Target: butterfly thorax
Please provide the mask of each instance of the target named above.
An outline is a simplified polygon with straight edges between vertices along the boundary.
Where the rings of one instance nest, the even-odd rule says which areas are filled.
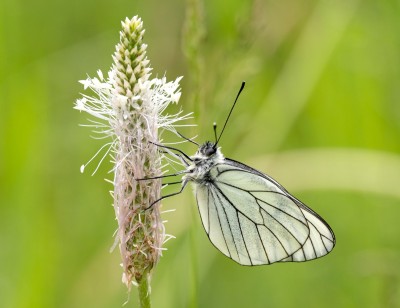
[[[189,181],[193,181],[198,183],[202,183],[211,181],[210,176],[210,172],[211,168],[220,163],[224,162],[224,157],[220,150],[220,148],[216,147],[214,143],[207,141],[199,147],[198,151],[194,155],[190,157],[193,162],[187,167],[188,174],[184,176],[184,180]]]

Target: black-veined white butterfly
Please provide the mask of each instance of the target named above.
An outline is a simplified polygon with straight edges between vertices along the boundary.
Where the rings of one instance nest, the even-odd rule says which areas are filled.
[[[218,250],[228,257],[242,265],[255,265],[270,264],[278,262],[298,262],[312,260],[323,256],[329,253],[335,245],[335,236],[329,225],[315,212],[293,196],[282,186],[272,178],[246,165],[234,160],[225,158],[217,146],[233,109],[244,86],[244,81],[226,120],[223,129],[217,139],[216,127],[214,123],[215,143],[209,142],[200,145],[190,139],[182,137],[199,146],[198,151],[190,157],[178,149],[162,145],[158,146],[179,152],[178,156],[187,167],[185,171],[176,174],[184,174],[181,182],[182,186],[179,192],[165,196],[156,201],[181,193],[188,183],[192,183],[202,222],[205,230],[210,240]]]

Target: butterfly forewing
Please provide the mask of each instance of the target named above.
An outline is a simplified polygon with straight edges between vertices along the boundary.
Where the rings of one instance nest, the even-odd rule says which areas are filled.
[[[290,258],[286,260],[282,260],[282,262],[293,261],[306,261],[321,257],[329,253],[333,248],[335,244],[335,239],[332,231],[329,226],[320,216],[310,209],[301,203],[300,206],[307,220],[310,230],[310,235],[303,247]]]
[[[328,253],[334,246],[334,236],[329,226],[314,212],[292,196],[278,183],[260,172],[238,162],[227,159],[210,169],[208,181],[201,183],[194,183],[197,201],[202,222],[210,240],[222,253],[243,265],[249,265],[270,264],[276,262],[299,261],[305,261],[317,258]]]

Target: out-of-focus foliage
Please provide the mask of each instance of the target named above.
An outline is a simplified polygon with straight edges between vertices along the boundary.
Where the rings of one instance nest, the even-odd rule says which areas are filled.
[[[181,103],[186,112],[197,111],[194,121],[200,126],[181,130],[186,135],[199,135],[198,141],[213,138],[212,123],[216,121],[222,125],[242,80],[247,80],[247,84],[221,142],[224,155],[248,164],[271,175],[328,221],[336,233],[337,245],[331,255],[312,262],[255,267],[241,267],[223,256],[209,242],[202,228],[190,188],[179,196],[164,201],[164,209],[177,211],[165,214],[167,232],[178,237],[170,241],[153,277],[152,288],[154,307],[346,307],[400,307],[400,227],[400,189],[400,3],[394,0],[284,1],[207,1],[203,8],[205,32],[196,55],[203,59],[198,82],[201,86],[200,105],[193,106],[191,91],[195,91],[191,69],[182,51],[182,36],[186,9],[184,1],[38,1],[0,0],[0,303],[1,307],[118,307],[126,300],[126,288],[121,282],[119,252],[109,253],[116,224],[109,194],[111,186],[102,180],[111,176],[106,162],[92,178],[89,171],[81,175],[78,168],[89,159],[104,142],[88,138],[89,130],[78,126],[87,119],[71,108],[82,89],[77,81],[95,73],[98,67],[107,72],[122,19],[138,14],[144,21],[149,57],[158,76],[166,75],[171,79],[184,74]],[[190,154],[196,150],[189,143],[181,147]],[[135,306],[137,299],[135,289],[128,306]],[[164,141],[177,141],[175,137],[166,136]]]

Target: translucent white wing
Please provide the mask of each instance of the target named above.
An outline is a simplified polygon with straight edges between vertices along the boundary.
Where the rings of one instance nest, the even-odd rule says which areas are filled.
[[[232,160],[226,159],[224,163],[210,169],[209,179],[200,184],[194,182],[196,197],[202,222],[210,240],[223,254],[243,265],[257,265],[293,261],[305,261],[317,258],[327,254],[332,250],[335,244],[335,237],[329,225],[317,214],[291,195],[279,184],[271,178],[243,164]]]

